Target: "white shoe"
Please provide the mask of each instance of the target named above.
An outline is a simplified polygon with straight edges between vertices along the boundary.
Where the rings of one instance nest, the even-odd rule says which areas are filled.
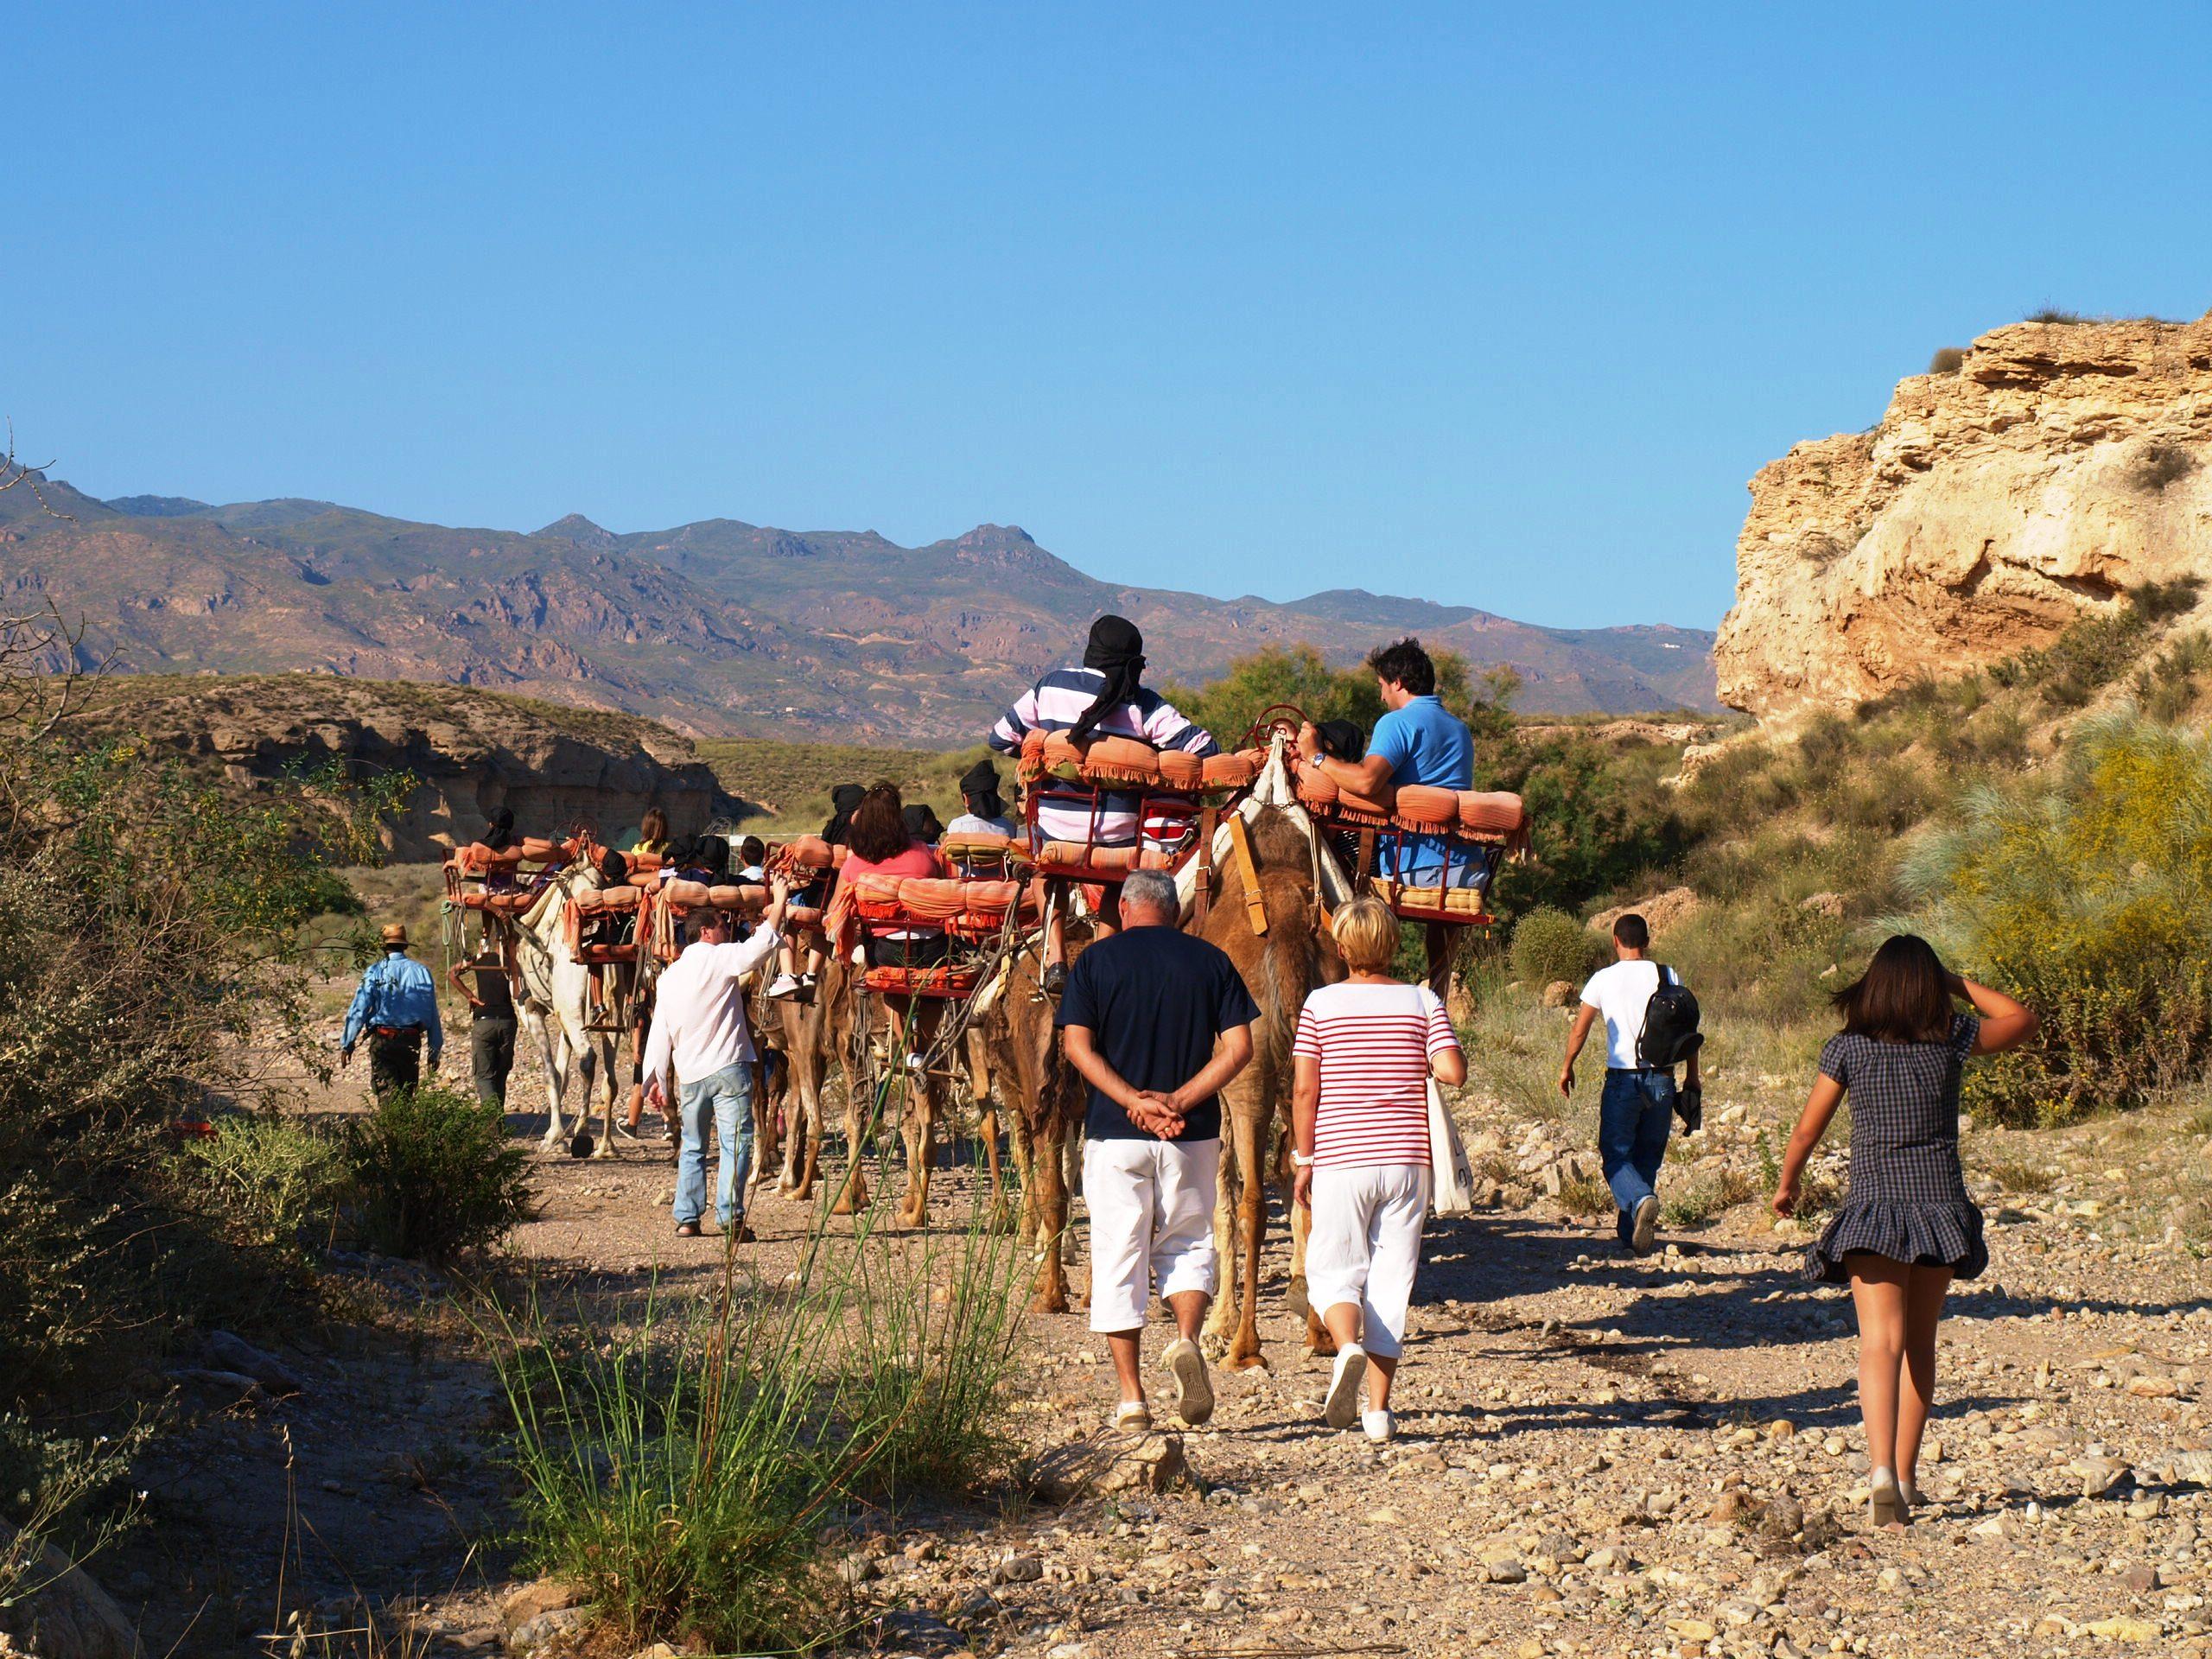
[[[1365,1410],[1361,1415],[1362,1425],[1367,1439],[1372,1443],[1378,1445],[1388,1443],[1395,1438],[1395,1425],[1394,1414],[1387,1408]]]
[[[1348,1344],[1340,1350],[1333,1366],[1329,1389],[1325,1401],[1325,1421],[1331,1428],[1347,1428],[1358,1418],[1358,1398],[1369,1357],[1359,1344]]]
[[[1114,1426],[1118,1432],[1148,1433],[1153,1424],[1147,1404],[1142,1401],[1125,1401],[1119,1403],[1115,1414]]]
[[[1162,1354],[1161,1363],[1175,1382],[1177,1413],[1185,1423],[1196,1427],[1209,1421],[1214,1411],[1214,1396],[1202,1351],[1195,1341],[1184,1337],[1171,1344]]]
[[[1633,1216],[1631,1242],[1632,1249],[1639,1255],[1648,1254],[1655,1246],[1656,1228],[1660,1218],[1661,1205],[1656,1195],[1648,1195],[1637,1205]]]
[[[765,995],[772,1000],[788,1000],[797,995],[801,988],[801,982],[795,976],[786,972],[777,976],[768,987]]]

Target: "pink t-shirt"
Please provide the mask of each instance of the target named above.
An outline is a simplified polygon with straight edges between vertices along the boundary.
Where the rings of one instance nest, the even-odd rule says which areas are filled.
[[[1426,987],[1387,983],[1346,983],[1322,987],[1310,995],[1300,1013],[1293,1053],[1319,1062],[1320,1087],[1314,1147],[1315,1166],[1427,1165],[1431,1161],[1427,1094],[1432,1057],[1459,1046],[1441,1001]]]
[[[867,860],[851,853],[839,868],[841,880],[868,874],[899,877],[936,877],[944,874],[937,854],[930,848],[918,842],[910,843],[906,849],[880,862]]]

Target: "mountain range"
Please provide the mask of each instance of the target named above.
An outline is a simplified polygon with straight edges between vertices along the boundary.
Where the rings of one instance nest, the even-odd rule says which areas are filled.
[[[41,477],[41,505],[28,486],[0,493],[0,600],[18,611],[51,601],[86,626],[82,653],[139,673],[312,672],[471,685],[649,715],[697,735],[837,736],[851,741],[968,742],[1035,675],[1075,656],[1093,616],[1119,610],[1144,629],[1153,681],[1203,682],[1238,657],[1272,645],[1312,644],[1334,664],[1355,662],[1376,643],[1409,632],[1464,655],[1477,669],[1510,664],[1524,681],[1516,706],[1536,713],[1716,708],[1711,632],[1661,626],[1571,630],[1531,626],[1475,609],[1339,588],[1288,603],[1118,586],[1083,574],[1015,527],[987,524],[928,546],[904,548],[872,531],[792,531],[720,518],[620,536],[575,514],[530,533],[414,523],[323,501],[289,499],[220,505],[149,494],[103,500]]]

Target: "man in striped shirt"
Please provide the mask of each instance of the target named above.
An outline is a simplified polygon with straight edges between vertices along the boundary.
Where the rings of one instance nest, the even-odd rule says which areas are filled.
[[[1066,732],[1080,745],[1096,734],[1135,738],[1160,750],[1177,749],[1207,757],[1220,752],[1215,738],[1140,681],[1145,662],[1141,633],[1132,622],[1109,613],[1093,622],[1081,666],[1062,667],[1046,675],[1007,709],[988,734],[990,748],[1016,754],[1029,731]],[[1094,802],[1088,790],[1055,795],[1047,784],[1039,800],[1038,831],[1039,837],[1107,846],[1128,846],[1138,840],[1141,798],[1134,793],[1108,792]],[[1049,914],[1043,976],[1046,993],[1057,995],[1065,983],[1065,883],[1056,882]],[[1111,937],[1119,912],[1111,896],[1104,897],[1096,937]]]

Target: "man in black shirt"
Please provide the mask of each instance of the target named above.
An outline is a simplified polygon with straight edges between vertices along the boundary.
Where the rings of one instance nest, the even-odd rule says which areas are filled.
[[[1070,972],[1057,1017],[1069,1059],[1089,1082],[1084,1188],[1090,1215],[1091,1329],[1107,1336],[1121,1393],[1116,1427],[1142,1431],[1151,1426],[1140,1370],[1141,1330],[1154,1278],[1176,1318],[1179,1335],[1160,1357],[1175,1384],[1178,1413],[1187,1424],[1205,1423],[1214,1402],[1198,1337],[1218,1280],[1211,1228],[1220,1155],[1220,1090],[1250,1061],[1257,1007],[1228,956],[1206,941],[1179,931],[1179,902],[1173,880],[1157,871],[1130,875],[1121,890],[1122,931],[1080,953]]]

